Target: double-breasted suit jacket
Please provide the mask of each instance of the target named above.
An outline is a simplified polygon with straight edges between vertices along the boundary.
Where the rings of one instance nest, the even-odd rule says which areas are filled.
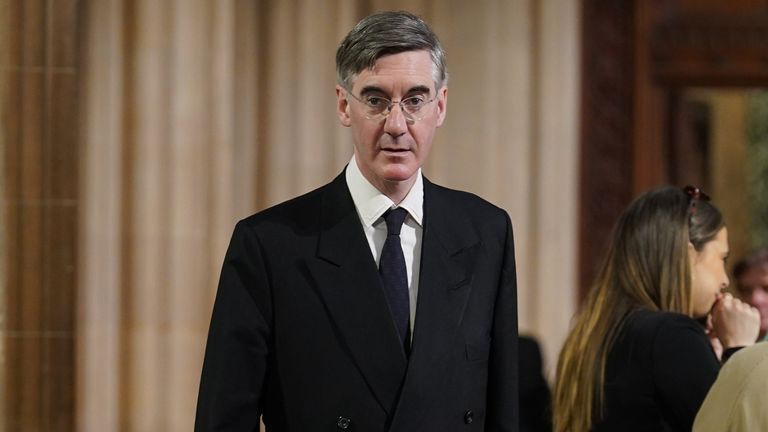
[[[395,328],[375,263],[342,172],[332,183],[252,216],[237,223],[224,263],[209,332],[200,389],[196,422],[196,431],[256,431],[260,414],[269,431],[311,432],[344,430],[365,432],[394,431],[517,431],[517,317],[515,267],[511,224],[506,212],[471,194],[447,189],[424,180],[424,224],[418,299],[410,355],[406,355]]]

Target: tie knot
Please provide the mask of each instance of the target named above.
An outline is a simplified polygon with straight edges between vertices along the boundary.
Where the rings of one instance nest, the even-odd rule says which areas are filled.
[[[401,230],[402,225],[407,215],[407,211],[403,208],[399,207],[397,208],[388,210],[384,213],[383,217],[387,225],[387,231],[388,235],[399,235]]]

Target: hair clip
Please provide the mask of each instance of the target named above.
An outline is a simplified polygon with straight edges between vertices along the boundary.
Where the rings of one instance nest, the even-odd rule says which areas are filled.
[[[695,215],[696,211],[697,204],[699,200],[709,201],[710,197],[698,187],[688,185],[683,188],[684,192],[688,195],[690,199],[689,204],[688,211],[690,215]]]

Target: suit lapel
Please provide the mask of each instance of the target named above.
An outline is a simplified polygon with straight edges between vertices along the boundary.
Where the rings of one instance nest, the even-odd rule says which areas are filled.
[[[481,244],[474,228],[465,214],[459,211],[447,201],[443,190],[424,178],[424,225],[418,298],[412,350],[409,360],[408,374],[405,381],[399,405],[391,430],[418,430],[422,418],[429,410],[432,399],[429,395],[435,384],[445,379],[448,374],[443,368],[448,363],[444,360],[452,357],[450,351],[458,338],[464,338],[459,331],[466,304],[470,294],[474,263],[478,256]]]
[[[448,338],[454,337],[461,321],[471,285],[472,273],[480,242],[474,228],[464,214],[451,207],[445,200],[442,192],[425,178],[425,224],[424,229],[416,324],[414,331],[414,350],[418,349],[425,355],[438,358],[449,344],[442,343]]]
[[[318,247],[316,259],[309,261],[309,267],[317,283],[317,288],[342,339],[342,345],[346,346],[365,379],[385,411],[391,415],[397,401],[407,365],[406,358],[389,311],[379,275],[342,172],[329,186],[322,199]]]

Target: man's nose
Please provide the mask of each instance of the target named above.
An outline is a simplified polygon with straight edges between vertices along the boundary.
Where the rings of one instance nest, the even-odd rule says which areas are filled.
[[[401,106],[398,102],[393,102],[392,106],[388,115],[385,120],[384,128],[384,132],[394,137],[397,137],[403,134],[407,131],[407,120]]]

